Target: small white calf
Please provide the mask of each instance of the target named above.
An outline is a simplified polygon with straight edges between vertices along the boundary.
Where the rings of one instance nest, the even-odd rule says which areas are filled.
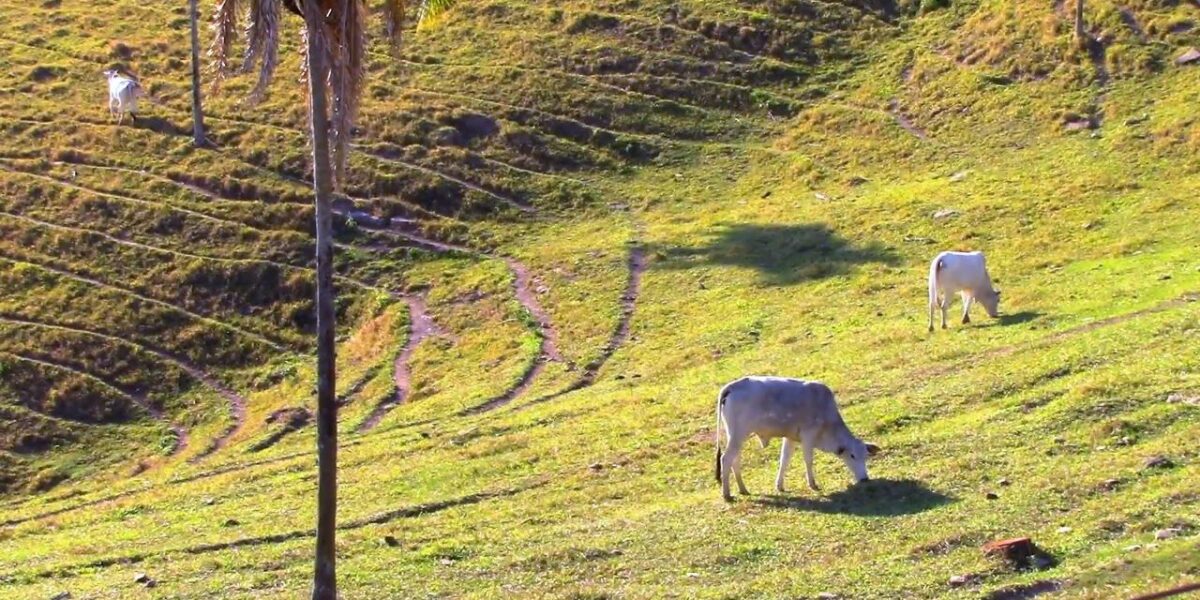
[[[726,501],[731,501],[730,473],[735,477],[741,494],[748,494],[741,475],[741,452],[744,442],[752,435],[757,435],[764,449],[772,438],[784,438],[775,489],[784,492],[784,476],[797,442],[802,445],[808,484],[814,491],[818,489],[813,470],[813,450],[818,449],[833,453],[841,458],[858,482],[869,479],[865,459],[879,451],[878,446],[864,442],[852,434],[840,415],[833,392],[823,383],[788,378],[755,376],[741,378],[725,386],[720,392],[717,407],[716,476],[722,487],[722,494]],[[723,426],[728,439],[726,451],[722,456],[720,436]]]
[[[970,323],[969,310],[973,301],[978,300],[984,307],[988,315],[994,318],[998,316],[1000,292],[994,289],[993,284],[986,268],[983,252],[959,252],[947,251],[939,254],[931,263],[929,277],[929,332],[934,330],[934,316],[935,306],[941,308],[941,328],[947,328],[947,312],[954,293],[960,293],[963,301],[963,311],[962,324]]]
[[[114,70],[106,70],[104,73],[108,81],[110,115],[116,116],[118,125],[122,124],[124,115],[129,112],[135,123],[137,119],[137,109],[138,99],[145,94],[144,90],[137,81]]]

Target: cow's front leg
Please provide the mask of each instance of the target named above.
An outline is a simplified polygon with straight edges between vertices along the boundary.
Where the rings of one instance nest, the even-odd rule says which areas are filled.
[[[786,472],[795,449],[795,444],[790,438],[784,437],[783,439],[778,471],[775,486],[778,492],[782,493],[785,492],[784,481]]]
[[[811,489],[818,492],[820,489],[816,482],[814,473],[813,462],[814,447],[812,439],[813,435],[802,435],[802,447],[806,469],[806,475],[808,484]]]
[[[941,329],[947,329],[947,322],[948,310],[950,303],[950,296],[947,294],[941,298],[939,305],[941,312]]]
[[[973,297],[965,295],[962,297],[963,303],[963,308],[962,323],[966,324],[970,323],[969,312],[971,306],[973,302]]]

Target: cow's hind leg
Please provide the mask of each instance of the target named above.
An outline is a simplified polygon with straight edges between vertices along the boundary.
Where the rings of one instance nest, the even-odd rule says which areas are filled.
[[[971,306],[973,302],[973,297],[969,295],[964,292],[962,295],[963,309],[962,323],[966,324],[970,323],[969,312]]]
[[[725,452],[721,458],[721,482],[723,498],[727,501],[732,501],[733,499],[730,489],[730,478],[733,476],[745,438],[744,433],[727,429],[728,442]]]
[[[941,312],[941,328],[946,330],[947,326],[948,307],[949,308],[951,298],[949,293],[942,295],[939,304]]]
[[[742,476],[742,466],[740,451],[734,465],[734,472],[740,495],[749,495],[750,493],[744,483]]]
[[[781,493],[785,492],[784,482],[786,472],[795,449],[795,444],[790,438],[784,437],[783,439],[777,476],[775,483],[776,490]]]

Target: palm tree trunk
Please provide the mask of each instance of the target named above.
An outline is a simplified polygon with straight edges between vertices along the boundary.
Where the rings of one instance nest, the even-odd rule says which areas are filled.
[[[332,261],[332,225],[331,202],[332,198],[331,161],[329,146],[326,83],[328,48],[324,48],[318,33],[324,26],[319,1],[303,2],[307,32],[307,62],[310,99],[310,115],[316,216],[317,328],[317,411],[318,493],[315,568],[312,600],[336,600],[335,539],[337,488],[337,408],[335,394],[335,375],[334,300]]]
[[[1075,7],[1075,24],[1074,22],[1075,33],[1078,43],[1082,46],[1086,46],[1086,35],[1084,19],[1084,0],[1076,0]]]
[[[192,83],[192,107],[194,127],[194,145],[201,148],[205,143],[205,135],[201,100],[200,79],[199,41],[198,30],[198,0],[189,0],[189,10],[191,45],[192,61],[191,69]]]

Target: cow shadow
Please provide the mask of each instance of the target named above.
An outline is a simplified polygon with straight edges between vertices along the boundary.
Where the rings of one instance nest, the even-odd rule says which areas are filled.
[[[1036,311],[1023,311],[1014,313],[1002,313],[997,319],[998,325],[1003,326],[1017,325],[1033,321],[1041,317],[1043,313]]]
[[[884,517],[917,514],[953,502],[955,498],[930,489],[917,480],[870,479],[853,485],[844,490],[815,497],[803,496],[762,496],[754,498],[753,502],[762,506],[834,514]]]
[[[763,284],[769,286],[785,286],[844,274],[854,266],[866,263],[896,264],[898,260],[896,253],[877,242],[857,245],[839,236],[823,223],[787,224],[738,224],[722,226],[708,243],[695,246],[652,246],[647,249],[657,257],[655,268],[682,270],[703,264],[736,266],[754,269],[760,274]]]

